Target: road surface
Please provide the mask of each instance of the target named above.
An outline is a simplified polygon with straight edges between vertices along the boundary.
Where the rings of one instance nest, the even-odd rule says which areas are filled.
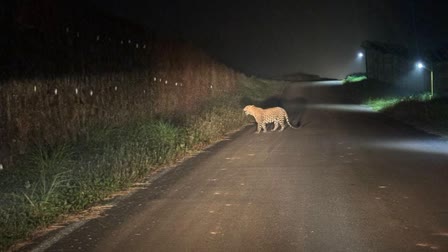
[[[285,106],[295,124],[299,118],[303,127],[297,130],[289,128],[280,133],[254,134],[255,126],[247,128],[177,167],[155,181],[147,188],[137,192],[106,212],[104,216],[88,222],[53,244],[45,251],[448,251],[448,146],[447,141],[384,117],[364,107],[345,103],[348,99],[339,86],[331,82],[291,84],[282,97],[270,100]]]

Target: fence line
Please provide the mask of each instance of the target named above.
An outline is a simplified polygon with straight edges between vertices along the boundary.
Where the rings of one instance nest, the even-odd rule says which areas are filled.
[[[70,139],[76,139],[95,124],[119,125],[135,119],[151,117],[157,115],[168,117],[174,114],[191,112],[203,102],[211,97],[236,90],[237,72],[215,61],[203,52],[189,45],[170,40],[155,40],[146,43],[140,41],[135,44],[136,51],[141,50],[142,43],[147,51],[138,58],[132,53],[112,49],[91,53],[88,46],[81,44],[60,43],[55,47],[50,43],[35,44],[31,43],[18,45],[16,49],[18,57],[37,53],[24,69],[46,60],[43,69],[67,68],[61,74],[48,71],[46,76],[31,75],[26,78],[9,78],[0,85],[0,138],[11,157],[24,152],[35,143],[55,144]],[[139,66],[128,69],[121,69],[127,65],[119,61],[108,62],[100,57],[129,60],[129,66]],[[109,64],[114,71],[102,71],[105,64]],[[94,40],[101,41],[102,35],[95,35]],[[83,33],[76,32],[76,37],[80,37]],[[45,52],[57,52],[46,56]],[[74,70],[80,65],[81,71]],[[44,40],[52,40],[54,36]],[[61,56],[68,55],[67,59]]]

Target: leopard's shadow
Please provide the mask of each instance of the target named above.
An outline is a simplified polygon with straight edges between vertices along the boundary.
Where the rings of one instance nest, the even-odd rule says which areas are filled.
[[[291,123],[293,126],[300,127],[304,126],[310,122],[304,122],[303,120],[304,116],[306,113],[308,101],[303,97],[298,97],[289,100],[285,100],[283,103],[285,109],[288,113]]]

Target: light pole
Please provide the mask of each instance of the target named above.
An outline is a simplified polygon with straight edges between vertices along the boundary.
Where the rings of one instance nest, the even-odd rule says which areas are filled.
[[[430,71],[430,81],[431,95],[430,97],[432,98],[434,94],[434,82],[433,73],[433,69],[426,66],[421,62],[417,62],[416,65],[419,69],[422,69],[423,68],[429,71]]]

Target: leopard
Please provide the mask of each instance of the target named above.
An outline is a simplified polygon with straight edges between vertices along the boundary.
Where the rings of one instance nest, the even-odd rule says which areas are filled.
[[[295,127],[290,124],[287,113],[282,107],[274,107],[265,109],[257,107],[254,105],[246,105],[243,110],[246,115],[250,115],[254,117],[257,124],[257,129],[256,134],[260,133],[263,129],[263,133],[267,132],[266,125],[269,123],[274,123],[274,128],[270,131],[276,131],[279,125],[281,125],[280,132],[285,129],[285,125],[284,121],[286,121],[289,126],[294,129],[298,129],[298,127]]]

